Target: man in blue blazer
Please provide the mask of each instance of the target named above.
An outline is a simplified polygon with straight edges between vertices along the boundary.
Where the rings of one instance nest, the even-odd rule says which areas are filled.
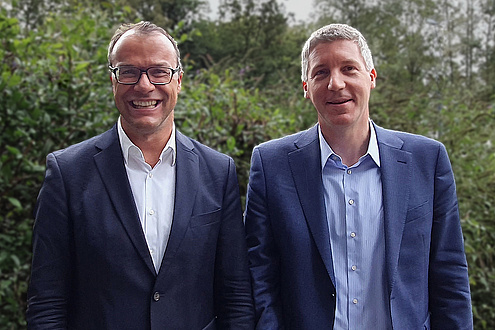
[[[302,53],[302,78],[305,97],[311,100],[318,113],[318,124],[308,130],[257,146],[253,152],[245,218],[245,223],[258,329],[472,329],[472,318],[469,282],[453,174],[446,150],[441,143],[420,136],[383,129],[370,121],[368,104],[371,90],[375,87],[376,75],[370,51],[363,36],[354,28],[341,24],[331,24],[314,32],[305,44]]]
[[[208,148],[176,131],[173,120],[174,109],[181,86],[182,75],[179,50],[173,38],[162,29],[148,22],[120,26],[109,45],[109,61],[115,102],[120,114],[118,122],[112,129],[98,136],[68,148],[48,155],[46,175],[35,209],[32,274],[28,294],[27,322],[31,329],[253,329],[254,315],[240,200],[235,168],[232,159]]]

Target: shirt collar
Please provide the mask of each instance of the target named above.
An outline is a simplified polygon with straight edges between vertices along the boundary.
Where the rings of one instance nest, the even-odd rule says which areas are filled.
[[[144,161],[144,156],[142,156],[141,150],[132,142],[124,131],[122,127],[121,121],[121,117],[119,117],[117,125],[118,127],[118,131],[119,139],[124,159],[126,165],[128,164],[130,153],[129,151],[134,148],[138,150]],[[164,153],[171,149],[172,153],[171,161],[171,165],[175,167],[176,157],[176,140],[175,127],[175,123],[173,123],[172,133],[167,143],[163,149],[159,159],[162,160]]]
[[[369,120],[370,132],[370,138],[368,146],[368,150],[364,156],[369,154],[378,167],[380,167],[380,162],[378,144],[376,136],[376,132],[371,120]],[[324,168],[328,159],[331,155],[335,154],[324,138],[321,131],[321,127],[318,124],[318,130],[320,147],[321,157],[321,165],[322,169]]]

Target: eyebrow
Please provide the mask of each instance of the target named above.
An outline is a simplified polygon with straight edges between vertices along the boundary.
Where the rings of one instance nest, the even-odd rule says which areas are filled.
[[[359,62],[361,61],[352,60],[354,59],[350,59],[343,61],[344,66],[345,65],[349,65],[350,64],[356,66],[362,66],[363,63]]]
[[[352,65],[358,67],[365,67],[365,64],[353,59],[346,59],[340,63],[341,66]],[[313,72],[313,71],[321,68],[325,68],[327,67],[326,63],[321,63],[311,68],[309,72]]]

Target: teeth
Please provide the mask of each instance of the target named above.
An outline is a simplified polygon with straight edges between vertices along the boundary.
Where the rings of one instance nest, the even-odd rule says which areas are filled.
[[[132,102],[134,106],[145,107],[151,107],[156,105],[157,101],[134,101]]]

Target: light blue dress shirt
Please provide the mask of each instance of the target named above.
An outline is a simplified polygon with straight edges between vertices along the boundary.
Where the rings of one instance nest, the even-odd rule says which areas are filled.
[[[335,278],[336,296],[336,305],[334,329],[392,329],[385,266],[385,245],[382,188],[379,153],[375,130],[370,121],[371,133],[367,153],[361,157],[357,163],[349,167],[342,163],[341,157],[334,153],[319,130],[323,187]]]

